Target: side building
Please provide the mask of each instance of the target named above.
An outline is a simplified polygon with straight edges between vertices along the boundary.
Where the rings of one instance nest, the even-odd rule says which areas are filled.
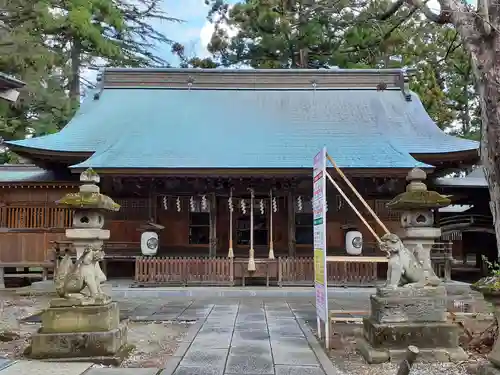
[[[32,162],[33,166],[0,168],[2,244],[0,258],[21,261],[30,258],[45,261],[54,238],[61,238],[64,228],[71,224],[71,213],[53,203],[58,197],[78,183],[78,173],[92,167],[101,177],[101,190],[122,205],[121,211],[108,217],[106,225],[111,231],[111,239],[107,246],[109,275],[138,272],[136,258],[140,253],[140,229],[149,222],[165,227],[159,234],[158,257],[201,257],[200,264],[216,257],[227,257],[230,246],[235,256],[234,277],[240,277],[248,258],[249,250],[253,246],[258,264],[265,264],[267,275],[275,276],[275,262],[270,269],[268,258],[271,245],[276,257],[307,258],[311,265],[313,237],[311,197],[312,193],[312,157],[324,146],[353,183],[391,230],[399,228],[399,217],[386,209],[385,203],[404,190],[408,171],[417,166],[430,174],[477,163],[478,143],[447,135],[430,119],[418,97],[408,89],[408,77],[400,70],[240,70],[158,69],[106,69],[99,78],[99,87],[63,130],[55,134],[7,143],[11,150]],[[327,242],[330,255],[346,255],[346,232],[359,230],[363,238],[363,256],[378,255],[374,241],[355,215],[333,188],[328,189]],[[349,273],[348,268],[338,266],[338,272]],[[120,267],[113,266],[111,262],[122,262]]]

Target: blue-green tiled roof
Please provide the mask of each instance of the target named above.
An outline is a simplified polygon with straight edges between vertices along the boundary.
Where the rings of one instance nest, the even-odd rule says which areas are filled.
[[[22,165],[0,165],[0,183],[5,182],[32,182],[49,181],[53,180],[54,176],[52,172],[41,169],[34,166]]]
[[[373,89],[278,90],[226,89],[211,90],[142,88],[105,88],[97,100],[89,99],[70,123],[59,133],[43,137],[11,142],[16,145],[57,151],[95,151],[94,155],[75,167],[115,168],[310,168],[312,158],[324,144],[341,168],[407,168],[427,166],[415,160],[410,153],[434,154],[477,149],[477,143],[447,135],[437,128],[426,112],[417,96],[413,94],[412,101],[406,101],[400,90],[377,91]]]

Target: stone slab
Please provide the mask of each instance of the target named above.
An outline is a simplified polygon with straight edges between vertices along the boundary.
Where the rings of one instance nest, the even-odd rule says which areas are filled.
[[[273,346],[272,350],[274,362],[277,365],[288,365],[297,366],[301,365],[306,366],[318,366],[318,361],[314,353],[311,349],[303,350],[289,351],[287,347]]]
[[[10,360],[5,358],[4,360],[4,358],[0,358],[0,370],[1,370],[11,365],[12,365],[13,362]]]
[[[56,307],[45,310],[42,314],[42,333],[63,333],[86,332],[102,332],[117,329],[119,324],[119,311],[117,303],[115,302],[101,306]]]
[[[223,372],[226,361],[228,354],[228,349],[210,349],[198,350],[188,349],[188,350],[184,357],[180,362],[180,366],[187,367],[200,367],[221,369]]]
[[[324,370],[320,367],[300,366],[275,365],[275,371],[276,375],[325,375]]]
[[[157,368],[93,368],[86,371],[84,375],[156,375],[161,370]]]
[[[82,374],[91,367],[92,363],[67,363],[61,362],[56,364],[48,362],[38,361],[20,361],[2,370],[1,375],[25,375],[33,374],[40,375],[80,375]]]
[[[42,359],[49,358],[69,358],[113,356],[121,351],[127,342],[127,325],[122,322],[117,329],[106,332],[90,332],[68,333],[37,333],[32,336],[32,342],[30,354],[32,358]]]
[[[447,322],[447,303],[445,297],[390,297],[370,296],[371,310],[371,317],[376,321],[380,323],[407,322]]]
[[[399,349],[406,349],[410,344],[422,349],[427,348],[456,348],[459,344],[459,327],[452,323],[443,322],[443,323],[426,322],[414,323],[387,323],[381,324],[376,322],[371,318],[365,318],[363,321],[363,330],[364,336],[371,345],[376,348]]]
[[[244,347],[240,348],[231,348],[226,367],[226,374],[244,374],[267,375],[274,375],[274,367],[270,351],[267,353],[258,353],[254,351],[252,352],[247,348]]]
[[[172,375],[223,375],[224,373],[223,369],[206,368],[202,367],[187,367],[179,366]],[[162,373],[159,375],[168,375]]]

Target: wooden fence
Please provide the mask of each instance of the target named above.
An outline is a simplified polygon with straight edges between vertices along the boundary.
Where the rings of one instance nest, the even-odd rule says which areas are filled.
[[[333,286],[371,286],[375,285],[378,279],[378,262],[374,262],[369,260],[353,262],[349,261],[349,257],[335,257],[340,259],[327,263],[327,269],[328,285]],[[295,285],[310,286],[314,284],[314,258],[310,257],[290,257],[278,259],[278,286]]]
[[[136,284],[145,286],[174,284],[181,285],[235,285],[235,264],[232,259],[226,258],[188,257],[136,257],[135,280]],[[327,268],[329,286],[375,286],[385,275],[379,275],[379,271],[385,272],[387,259],[383,257],[362,257],[336,256],[328,257]],[[279,286],[314,286],[314,257],[283,257],[271,262],[276,262],[277,266],[270,277],[276,281]],[[451,272],[451,243],[437,243],[433,248],[433,268],[439,277],[449,280]]]
[[[0,264],[31,264],[34,266],[37,264],[45,264],[54,260],[53,247],[52,242],[62,240],[65,236],[63,232],[50,232],[46,231],[34,232],[8,232],[0,233]]]
[[[64,207],[46,206],[14,206],[10,205],[8,206],[0,207],[0,228],[17,229],[42,229],[67,228],[71,226],[73,214],[73,210]]]
[[[151,284],[162,285],[170,284],[191,285],[223,285],[230,286],[234,285],[234,269],[233,260],[229,258],[211,258],[193,257],[189,258],[167,257],[137,257],[135,265],[135,281],[137,285],[145,285],[150,286]]]

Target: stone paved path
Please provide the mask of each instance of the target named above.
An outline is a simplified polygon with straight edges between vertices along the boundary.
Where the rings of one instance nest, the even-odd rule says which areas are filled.
[[[166,369],[161,375],[242,375],[330,375],[325,372],[320,363],[297,319],[302,307],[306,308],[308,313],[311,309],[309,304],[297,304],[294,309],[287,301],[274,302],[250,301],[237,301],[233,302],[217,303],[213,305],[197,334],[191,342],[176,368]]]

